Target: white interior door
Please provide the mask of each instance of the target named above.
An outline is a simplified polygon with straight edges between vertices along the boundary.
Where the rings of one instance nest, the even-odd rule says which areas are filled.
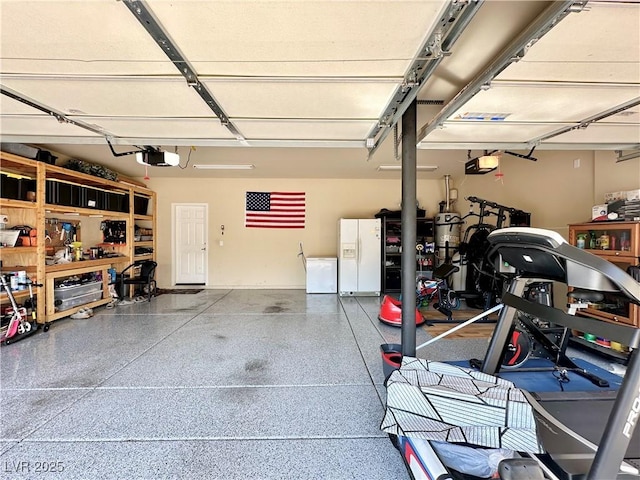
[[[174,216],[174,250],[175,284],[194,284],[205,285],[207,281],[208,250],[207,246],[208,232],[208,206],[204,204],[174,204],[173,208]]]

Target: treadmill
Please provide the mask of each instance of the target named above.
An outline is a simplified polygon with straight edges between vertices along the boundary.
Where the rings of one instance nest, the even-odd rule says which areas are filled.
[[[518,381],[511,371],[501,371],[502,361],[521,312],[565,328],[589,332],[628,346],[631,350],[625,376],[618,390],[552,391],[536,392],[534,388],[520,389],[532,408],[541,453],[519,451],[521,458],[514,463],[506,459],[499,468],[500,478],[542,478],[566,480],[619,480],[640,478],[640,429],[635,428],[640,421],[640,360],[637,350],[640,343],[640,330],[631,326],[568,314],[563,310],[525,299],[526,286],[532,282],[551,281],[564,283],[576,292],[590,293],[606,291],[623,297],[631,303],[640,304],[640,284],[618,267],[603,259],[570,245],[556,232],[534,228],[512,227],[493,231],[487,238],[491,246],[489,255],[515,275],[502,299],[503,307],[478,373],[508,379],[518,388]],[[415,438],[408,427],[393,425],[392,440],[401,453],[413,478],[451,478],[424,436]],[[387,415],[384,422],[397,419],[398,415],[389,404],[389,381],[402,376],[403,367],[388,379]],[[529,467],[528,475],[534,465],[540,476],[523,476]],[[402,365],[416,359],[405,357]],[[526,461],[524,471],[517,461]]]
[[[495,255],[502,265],[508,264],[518,272],[502,299],[505,306],[502,311],[481,366],[482,373],[498,374],[511,329],[519,311],[567,328],[591,333],[627,345],[632,350],[624,379],[618,391],[552,392],[528,392],[528,399],[533,406],[540,439],[546,453],[532,456],[559,479],[586,479],[590,480],[640,478],[640,437],[636,425],[640,420],[640,359],[637,351],[640,341],[640,330],[628,325],[606,322],[587,317],[570,315],[559,309],[526,300],[522,296],[526,285],[534,279],[557,281],[579,291],[611,292],[624,297],[630,302],[640,305],[640,284],[624,271],[610,262],[570,245],[556,232],[532,228],[510,228],[493,231],[488,238],[491,246],[490,255]]]

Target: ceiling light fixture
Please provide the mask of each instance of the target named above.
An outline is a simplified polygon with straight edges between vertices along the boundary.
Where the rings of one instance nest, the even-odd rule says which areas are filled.
[[[402,165],[381,165],[376,169],[379,171],[398,171],[402,170]],[[420,165],[416,166],[416,171],[425,171],[429,172],[437,170],[439,166]]]
[[[199,169],[224,170],[250,170],[256,167],[252,164],[238,164],[234,165],[230,164],[225,165],[223,164],[194,164],[192,168]]]

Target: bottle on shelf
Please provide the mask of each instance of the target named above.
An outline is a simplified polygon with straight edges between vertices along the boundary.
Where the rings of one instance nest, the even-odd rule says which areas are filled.
[[[627,233],[623,231],[620,236],[620,250],[625,251],[629,251],[630,249],[630,242],[629,237]]]

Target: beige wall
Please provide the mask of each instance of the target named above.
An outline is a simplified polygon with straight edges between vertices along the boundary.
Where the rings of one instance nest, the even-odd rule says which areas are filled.
[[[636,159],[624,162],[615,163],[615,152],[571,151],[538,151],[533,155],[539,160],[535,162],[507,155],[502,155],[501,164],[501,171],[504,175],[502,181],[497,180],[493,172],[485,175],[470,175],[455,179],[455,186],[460,190],[460,198],[473,195],[527,211],[532,213],[532,226],[554,230],[567,237],[568,233],[568,224],[589,221],[591,217],[591,208],[594,204],[603,203],[604,192],[640,188],[640,160]],[[463,214],[468,210],[468,203],[462,202],[457,207]],[[579,158],[579,167],[575,167],[573,162]]]
[[[604,194],[611,192],[632,190],[640,188],[640,158],[625,161],[617,163],[615,152],[595,152],[595,175],[594,204],[604,203]]]
[[[172,286],[172,256],[171,225],[172,203],[203,203],[209,206],[209,274],[208,287],[305,288],[305,274],[301,260],[298,256],[301,241],[306,256],[337,256],[337,222],[339,218],[370,218],[382,208],[398,209],[401,198],[400,173],[396,180],[290,179],[172,179],[154,178],[148,182],[149,187],[158,193],[158,280],[160,288]],[[306,191],[306,228],[289,230],[269,229],[248,229],[244,227],[244,215],[245,195],[246,191]],[[429,216],[435,214],[444,189],[440,180],[418,180],[417,197]],[[224,225],[224,235],[221,235],[220,225]],[[223,246],[218,245],[223,239]]]
[[[301,242],[306,256],[337,256],[337,219],[342,218],[370,218],[382,208],[398,209],[401,198],[400,173],[394,180],[292,179],[203,179],[152,178],[147,184],[158,193],[158,280],[161,287],[172,286],[171,216],[173,203],[205,203],[209,209],[209,287],[303,288],[305,284],[304,268],[298,255]],[[501,164],[502,182],[493,173],[458,177],[452,180],[452,186],[459,190],[459,200],[454,209],[464,214],[470,206],[463,198],[472,195],[531,212],[533,226],[557,231],[564,236],[568,235],[568,224],[590,220],[591,206],[601,202],[605,192],[640,188],[640,159],[616,163],[614,152],[572,151],[537,151],[535,162],[503,154]],[[301,230],[246,229],[243,223],[245,191],[276,191],[305,191],[307,196],[307,226]],[[438,211],[438,202],[444,199],[444,180],[418,180],[417,198],[431,217]],[[220,225],[225,225],[223,237]],[[573,164],[579,158],[579,167]]]

